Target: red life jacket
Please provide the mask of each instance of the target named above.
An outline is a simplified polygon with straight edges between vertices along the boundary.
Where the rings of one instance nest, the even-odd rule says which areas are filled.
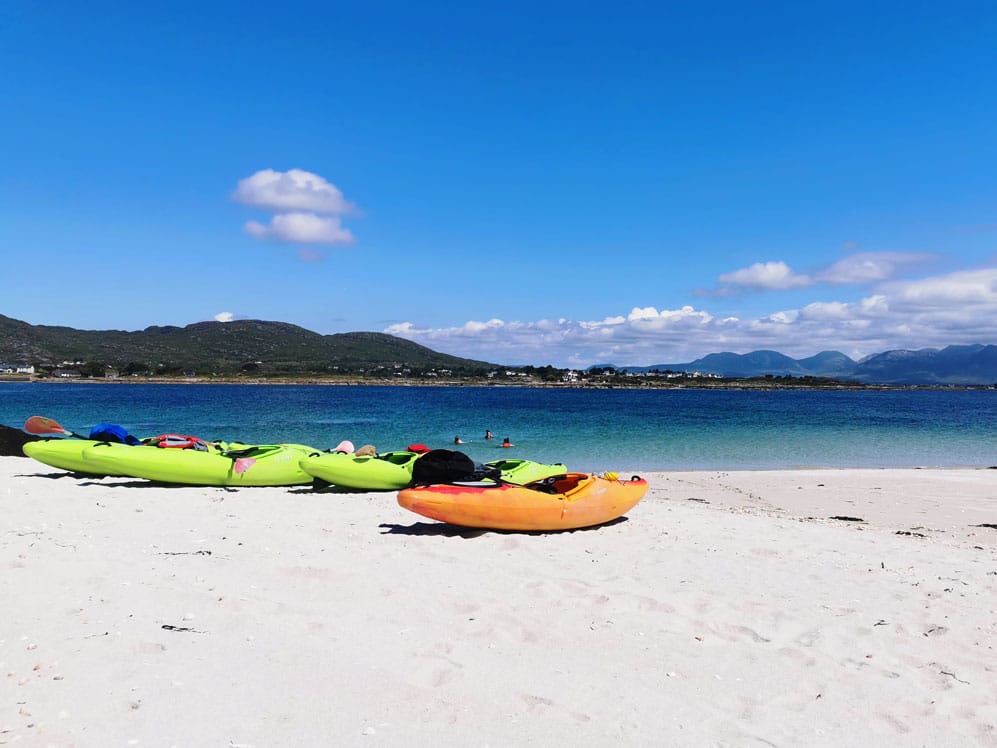
[[[208,451],[208,447],[204,440],[197,437],[170,433],[172,434],[162,434],[148,440],[148,444],[162,448],[191,449],[199,451]]]

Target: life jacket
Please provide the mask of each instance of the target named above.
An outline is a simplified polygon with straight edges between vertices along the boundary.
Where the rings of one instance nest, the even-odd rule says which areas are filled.
[[[89,439],[96,441],[111,442],[135,445],[142,443],[139,439],[131,435],[120,425],[108,423],[102,423],[94,426],[89,433]]]
[[[196,451],[209,451],[208,446],[205,441],[197,437],[170,433],[152,437],[146,441],[149,445],[161,448],[192,449]]]

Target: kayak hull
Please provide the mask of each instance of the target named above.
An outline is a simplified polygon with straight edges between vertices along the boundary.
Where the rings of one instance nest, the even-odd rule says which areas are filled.
[[[360,456],[338,453],[321,453],[305,456],[300,462],[301,469],[311,476],[338,486],[362,491],[397,490],[409,485],[412,481],[412,467],[419,454],[414,452],[400,451],[374,456]]]
[[[282,486],[310,484],[313,478],[300,468],[298,461],[312,449],[301,445],[258,445],[240,450],[238,457],[228,455],[216,449],[205,452],[191,449],[164,449],[156,447],[127,447],[117,444],[98,443],[83,450],[84,461],[94,470],[103,470],[108,474],[126,476],[173,484],[208,486]]]
[[[22,450],[25,455],[46,465],[68,471],[102,476],[114,474],[97,468],[93,465],[86,462],[83,457],[83,450],[99,443],[91,440],[68,438],[51,438],[31,441],[24,444]]]
[[[621,516],[634,507],[647,492],[648,482],[639,478],[624,481],[607,479],[589,474],[571,473],[550,481],[549,493],[536,487],[501,484],[495,486],[473,485],[435,485],[404,489],[398,493],[398,505],[423,516],[456,525],[489,529],[529,531],[552,531],[582,528],[606,523]]]

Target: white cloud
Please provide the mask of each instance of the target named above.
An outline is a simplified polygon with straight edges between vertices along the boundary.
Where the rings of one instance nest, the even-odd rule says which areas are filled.
[[[332,244],[351,244],[355,240],[353,234],[341,225],[340,219],[335,216],[321,216],[310,213],[284,213],[273,216],[268,226],[252,220],[244,224],[245,232],[259,239],[271,239],[294,243]]]
[[[884,288],[902,305],[907,306],[936,308],[940,306],[960,305],[965,306],[982,306],[997,309],[997,268],[955,272],[947,275],[891,284]]]
[[[738,288],[765,290],[786,290],[810,287],[819,283],[836,285],[847,284],[867,284],[886,280],[894,276],[901,267],[922,263],[935,259],[934,255],[922,253],[886,252],[866,252],[851,254],[810,275],[797,273],[782,261],[759,262],[747,267],[719,275],[718,282],[722,285],[709,295],[728,296]],[[711,292],[700,293],[705,296]]]
[[[933,259],[933,255],[921,253],[879,252],[868,252],[849,255],[837,261],[814,275],[816,281],[833,284],[860,284],[881,281],[892,277],[900,266],[921,263]]]
[[[292,169],[285,172],[263,169],[239,181],[232,198],[241,203],[274,211],[268,224],[253,219],[244,223],[244,230],[255,238],[302,244],[352,244],[356,239],[350,230],[342,226],[340,216],[357,214],[356,206],[346,200],[338,188],[317,174],[299,169]],[[319,262],[323,256],[302,249],[298,257],[305,262]]]
[[[354,205],[345,200],[342,191],[319,175],[299,169],[291,169],[282,173],[271,169],[263,169],[239,181],[233,197],[237,202],[278,212],[301,211],[339,215],[353,213],[356,209]]]
[[[453,328],[424,328],[408,321],[390,327],[385,332],[419,342],[440,351],[495,363],[576,366],[604,363],[643,365],[689,362],[710,352],[729,350],[744,353],[760,349],[774,349],[791,356],[804,357],[826,350],[839,350],[856,357],[891,349],[934,347],[963,343],[997,343],[997,267],[908,281],[882,283],[869,295],[857,301],[817,300],[797,309],[783,309],[753,318],[718,317],[705,310],[684,306],[673,310],[637,305],[627,314],[612,315],[596,321],[551,320],[470,322]]]
[[[795,273],[787,264],[781,261],[755,263],[748,267],[720,275],[718,279],[720,283],[750,288],[780,290],[806,287],[812,285],[814,281],[808,276]]]
[[[228,322],[232,321],[237,318],[235,316],[232,312],[225,311],[217,314],[213,317],[214,320],[220,322]]]
[[[812,320],[836,320],[845,319],[852,314],[852,310],[849,304],[838,302],[815,302],[806,306],[800,311],[800,315],[805,319]]]

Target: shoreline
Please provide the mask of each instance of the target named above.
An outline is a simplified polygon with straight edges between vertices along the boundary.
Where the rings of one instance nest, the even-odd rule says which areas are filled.
[[[913,390],[950,391],[997,391],[997,384],[870,384],[842,382],[833,384],[822,384],[804,381],[794,382],[767,382],[763,380],[740,380],[734,379],[676,384],[659,382],[625,383],[526,382],[497,382],[486,380],[451,380],[431,381],[423,379],[306,378],[274,377],[234,378],[220,377],[68,378],[2,376],[0,383],[119,385],[169,384],[174,385],[243,385],[286,386],[457,387],[624,390],[686,390],[690,389],[764,391],[798,391],[802,390],[823,391],[909,391]]]
[[[0,457],[0,509],[9,519],[0,540],[5,615],[0,622],[0,744],[27,738],[40,744],[225,745],[323,744],[376,745],[549,744],[570,735],[578,744],[991,745],[997,737],[993,676],[997,669],[997,531],[996,475],[980,469],[833,469],[773,471],[667,471],[647,473],[649,495],[621,520],[586,530],[536,534],[468,530],[426,520],[397,506],[394,493],[352,493],[295,488],[233,489],[164,486],[122,478],[77,478],[24,457]]]

